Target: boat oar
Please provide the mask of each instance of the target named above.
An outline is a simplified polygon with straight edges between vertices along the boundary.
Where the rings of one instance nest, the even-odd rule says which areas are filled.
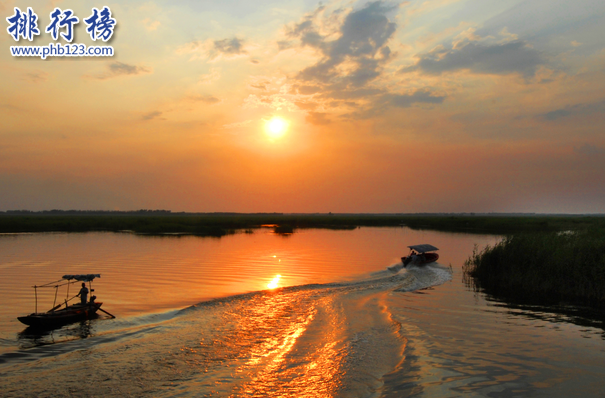
[[[48,312],[52,312],[57,309],[61,307],[61,306],[65,304],[67,308],[67,302],[71,301],[73,298],[78,297],[76,296],[78,295],[74,296],[68,300],[67,300],[63,303],[61,303],[58,305],[49,310]]]
[[[97,309],[105,313],[113,318],[117,318],[116,317],[108,312],[101,308],[99,308]]]

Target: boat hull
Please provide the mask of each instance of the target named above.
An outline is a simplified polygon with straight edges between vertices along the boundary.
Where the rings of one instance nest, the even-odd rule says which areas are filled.
[[[83,305],[79,304],[70,306],[60,310],[43,313],[33,313],[29,315],[17,318],[19,321],[28,326],[39,328],[50,328],[64,325],[82,320],[93,318],[103,303],[97,302]]]
[[[401,259],[404,266],[406,266],[410,264],[419,265],[424,265],[435,262],[438,260],[439,256],[437,253],[430,252],[430,253],[423,253],[424,259],[418,259],[414,262],[413,263],[409,257],[402,257]]]

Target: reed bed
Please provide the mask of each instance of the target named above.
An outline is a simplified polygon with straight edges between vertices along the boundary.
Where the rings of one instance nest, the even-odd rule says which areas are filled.
[[[534,299],[553,302],[568,301],[581,302],[592,306],[605,307],[605,228],[594,227],[584,230],[556,232],[525,233],[508,236],[496,245],[487,247],[481,251],[475,250],[464,266],[465,274],[473,279],[475,286],[489,294],[511,298]]]
[[[193,234],[203,236],[222,236],[238,230],[249,230],[269,225],[290,233],[303,228],[352,229],[363,226],[404,226],[414,229],[422,229],[455,232],[505,234],[529,231],[559,231],[567,229],[576,230],[600,224],[605,226],[605,217],[592,216],[486,216],[452,215],[369,214],[279,214],[275,213],[255,214],[189,214],[185,213],[149,214],[140,214],[107,212],[103,214],[67,214],[55,213],[12,214],[0,213],[0,233],[33,232],[49,232],[130,231],[147,234]]]

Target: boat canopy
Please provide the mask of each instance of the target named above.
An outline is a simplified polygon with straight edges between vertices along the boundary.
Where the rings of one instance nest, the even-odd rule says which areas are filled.
[[[428,252],[431,251],[435,251],[439,250],[438,248],[429,244],[422,244],[418,245],[408,246],[411,250],[415,250],[420,253]]]
[[[63,279],[70,280],[76,279],[74,280],[85,282],[89,282],[93,280],[95,278],[100,278],[100,274],[80,274],[78,275],[65,275],[61,278]]]

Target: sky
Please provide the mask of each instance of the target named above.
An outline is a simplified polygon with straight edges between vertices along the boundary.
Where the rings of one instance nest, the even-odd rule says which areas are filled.
[[[488,212],[605,213],[605,3],[601,0],[508,0],[314,1],[301,0],[213,1],[37,1],[6,0],[0,2],[3,27],[0,36],[0,210],[112,210],[162,209],[196,212]],[[13,57],[10,46],[71,44],[44,31],[55,8],[72,11],[79,19],[72,43],[114,47],[112,57]],[[15,6],[25,13],[30,6],[37,15],[40,33],[33,41],[13,39],[8,30]],[[111,39],[93,41],[83,20],[107,6],[116,22]]]

